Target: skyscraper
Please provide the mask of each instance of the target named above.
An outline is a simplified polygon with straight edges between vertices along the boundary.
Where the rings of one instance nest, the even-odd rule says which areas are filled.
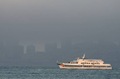
[[[27,45],[26,52],[28,54],[36,53],[35,52],[35,46],[33,45],[29,45],[28,47]]]

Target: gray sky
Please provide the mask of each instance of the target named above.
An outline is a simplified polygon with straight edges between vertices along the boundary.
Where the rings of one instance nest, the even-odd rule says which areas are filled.
[[[120,35],[119,37],[120,31],[120,4],[120,0],[0,0],[0,30],[1,34],[0,35],[4,38],[26,40],[61,40],[65,39],[80,40],[106,40],[112,40],[116,41],[120,40]]]
[[[103,44],[103,48],[102,49],[102,44],[100,44],[101,49],[100,50],[98,45],[98,50],[94,48],[93,49],[93,51],[88,49],[89,50],[86,50],[87,55],[92,57],[96,55],[97,58],[99,55],[104,58],[109,59],[111,59],[107,61],[112,61],[117,64],[119,61],[119,47],[115,47],[109,44],[108,43],[112,41],[113,42],[117,44],[120,44],[120,0],[0,0],[0,44],[2,48],[2,43],[1,41],[7,40],[11,45],[10,44],[10,48],[13,43],[17,44],[15,43],[19,41],[20,44],[28,45],[29,43],[33,43],[36,45],[36,49],[40,51],[44,51],[44,47],[46,42],[54,42],[58,41],[60,44],[60,41],[69,40],[66,42],[72,41],[76,42],[81,41],[91,41],[89,42],[106,41],[102,43],[107,43],[105,45]],[[56,60],[63,58],[71,58],[71,57],[80,55],[83,52],[70,53],[66,53],[66,51],[64,52],[59,51],[48,54],[48,52],[43,54],[36,55],[33,57],[27,57],[36,62],[43,62],[43,59],[48,58],[44,64],[48,63],[48,65],[54,63],[52,64],[56,64]],[[5,63],[2,59],[6,61],[7,59],[10,64],[9,60],[14,60],[18,59],[20,52],[19,54],[11,51],[11,53],[10,54],[9,48],[4,49],[4,45],[3,47],[4,53],[0,51],[0,61],[4,63]],[[92,46],[88,44],[84,43],[86,44],[86,49],[88,46],[92,49]],[[107,49],[108,47],[108,51],[106,51]],[[16,50],[16,48],[13,49]],[[81,49],[82,51],[82,46]],[[40,64],[42,63],[37,63]]]

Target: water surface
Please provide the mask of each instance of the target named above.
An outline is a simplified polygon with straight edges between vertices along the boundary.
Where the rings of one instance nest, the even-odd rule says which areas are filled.
[[[0,79],[120,79],[120,70],[119,68],[111,70],[68,70],[56,68],[50,68],[44,67],[46,68],[38,67],[6,67],[2,66],[1,68],[0,66]]]

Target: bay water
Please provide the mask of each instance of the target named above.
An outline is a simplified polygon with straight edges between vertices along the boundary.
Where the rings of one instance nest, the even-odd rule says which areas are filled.
[[[69,70],[56,68],[42,67],[29,67],[27,66],[23,67],[9,66],[11,67],[7,66],[0,66],[0,79],[120,79],[120,68],[115,68],[111,70]]]

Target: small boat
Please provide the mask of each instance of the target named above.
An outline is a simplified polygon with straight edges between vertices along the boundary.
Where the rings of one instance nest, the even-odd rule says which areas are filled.
[[[62,62],[57,62],[57,66],[58,65],[60,69],[86,69],[93,70],[93,69],[97,70],[101,70],[112,69],[112,68],[111,64],[105,64],[103,60],[101,59],[86,59],[85,57],[85,53],[82,58],[78,58],[75,60],[68,62],[64,62],[60,63]]]

